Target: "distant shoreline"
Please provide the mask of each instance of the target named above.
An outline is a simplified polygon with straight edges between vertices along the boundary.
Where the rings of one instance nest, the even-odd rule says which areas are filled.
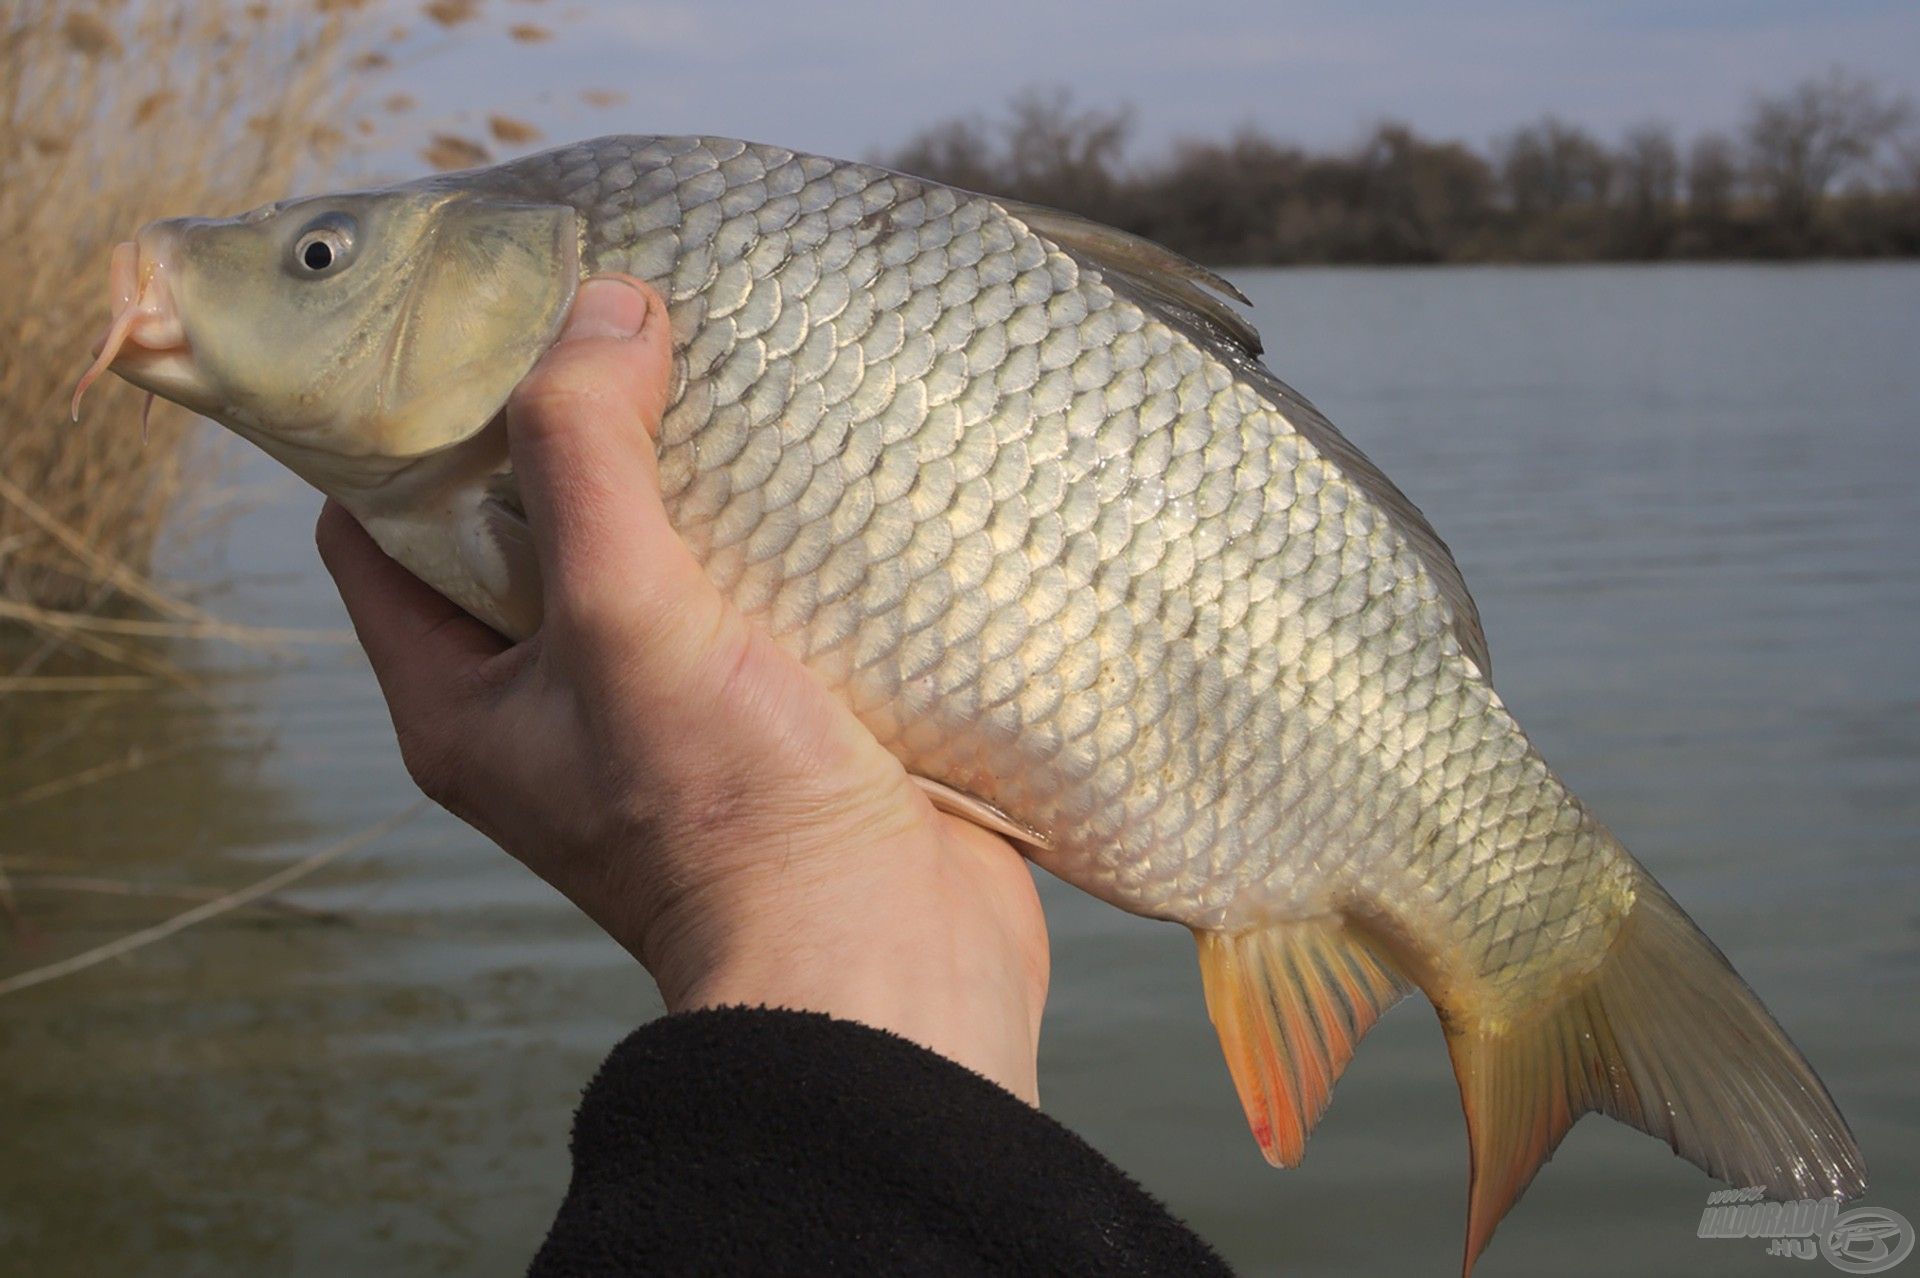
[[[1200,262],[1210,269],[1222,272],[1253,270],[1294,271],[1463,271],[1485,269],[1535,270],[1573,268],[1727,268],[1774,267],[1787,268],[1855,266],[1859,267],[1920,265],[1920,253],[1913,254],[1845,257],[1813,255],[1792,258],[1770,257],[1724,257],[1702,258],[1525,260],[1515,259],[1457,260],[1425,262],[1385,261]]]
[[[876,158],[887,167],[959,187],[1070,211],[1152,240],[1200,262],[1272,266],[1850,261],[1920,259],[1920,112],[1865,79],[1838,70],[1752,99],[1740,131],[1681,139],[1665,123],[1645,122],[1611,143],[1552,115],[1511,130],[1484,147],[1423,136],[1404,123],[1383,122],[1348,150],[1315,151],[1245,128],[1225,140],[1189,140],[1149,163],[1129,160],[1130,110],[1077,107],[1067,94],[1028,91],[1015,97],[1000,120],[961,117],[927,128]]]

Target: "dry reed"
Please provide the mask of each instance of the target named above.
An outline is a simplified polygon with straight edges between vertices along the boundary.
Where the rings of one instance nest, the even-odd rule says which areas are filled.
[[[209,469],[187,413],[159,404],[143,440],[137,392],[111,378],[95,389],[79,425],[67,421],[66,398],[108,313],[104,269],[111,245],[152,217],[191,211],[234,212],[282,195],[338,147],[350,84],[351,6],[243,4],[225,0],[17,0],[0,10],[0,242],[9,248],[8,288],[0,291],[0,598],[11,604],[4,629],[41,640],[10,660],[6,688],[55,687],[32,676],[52,648],[76,646],[123,668],[153,664],[101,639],[84,617],[127,609],[151,615],[153,626],[205,633],[214,620],[156,588],[147,575],[151,557],[180,499]]]
[[[289,640],[220,622],[154,585],[148,570],[161,536],[185,518],[214,465],[189,414],[163,402],[154,409],[150,433],[140,424],[138,392],[112,378],[97,385],[79,425],[66,421],[66,397],[108,315],[104,268],[112,245],[151,217],[188,212],[235,212],[283,195],[322,173],[350,136],[362,142],[386,130],[351,110],[408,35],[390,21],[397,7],[423,14],[441,28],[463,27],[483,17],[481,0],[425,0],[403,6],[372,0],[17,0],[0,8],[0,243],[11,249],[8,288],[0,291],[0,671],[0,691],[65,688],[38,673],[52,655],[79,652],[122,668],[130,686],[167,675],[151,655],[103,636]],[[424,123],[421,156],[440,169],[485,163],[492,153],[480,140]],[[539,129],[510,115],[487,118],[493,142],[512,149],[539,139]],[[381,93],[389,118],[418,106],[410,93]],[[93,619],[102,614],[145,613],[137,626],[103,626]],[[527,23],[508,26],[507,38],[524,43],[537,37]]]
[[[61,960],[0,979],[0,997],[52,981],[122,957],[236,909],[255,905],[349,854],[367,846],[413,819],[429,806],[428,801],[420,798],[397,812],[248,885],[210,897],[194,907],[161,922]]]
[[[10,249],[7,287],[0,290],[0,776],[80,733],[88,718],[44,705],[99,706],[86,695],[186,689],[190,697],[208,697],[203,681],[172,661],[169,644],[209,638],[262,649],[352,638],[346,633],[239,625],[214,616],[153,579],[150,563],[162,535],[208,528],[246,492],[208,481],[209,457],[190,415],[160,403],[144,440],[137,391],[109,377],[92,390],[80,425],[67,421],[67,397],[108,314],[105,265],[112,245],[154,216],[233,213],[317,183],[338,148],[422,140],[435,164],[479,163],[488,149],[429,117],[389,129],[356,108],[378,102],[390,119],[423,106],[388,82],[421,54],[422,39],[392,21],[398,9],[425,14],[421,32],[486,23],[480,0],[0,0],[0,244]],[[72,856],[20,857],[4,844],[23,807],[83,805],[124,778],[164,760],[203,756],[212,739],[197,734],[152,747],[137,742],[50,779],[0,786],[0,910],[0,939],[24,926],[7,873],[33,892],[194,902],[191,910],[48,966],[0,977],[0,997],[114,959],[241,908],[333,918],[278,901],[275,894],[382,836],[422,808],[419,803],[236,891],[99,876]],[[540,137],[536,127],[510,115],[490,115],[487,126],[499,147],[525,146]],[[495,33],[522,45],[543,38],[547,29],[521,24]],[[15,734],[9,715],[39,726]]]

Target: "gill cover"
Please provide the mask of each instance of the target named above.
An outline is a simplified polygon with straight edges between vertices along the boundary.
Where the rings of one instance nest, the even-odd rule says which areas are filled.
[[[417,458],[475,434],[498,410],[556,336],[578,286],[578,243],[574,210],[568,206],[511,203],[484,196],[458,195],[438,209],[410,265],[410,275],[388,334],[373,402],[378,452],[387,458]]]

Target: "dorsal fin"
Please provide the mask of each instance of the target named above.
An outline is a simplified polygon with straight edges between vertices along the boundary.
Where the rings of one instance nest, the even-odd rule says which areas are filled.
[[[1214,272],[1154,242],[1068,212],[998,197],[989,197],[1036,233],[1110,277],[1117,275],[1167,308],[1206,321],[1251,356],[1263,352],[1262,340],[1253,325],[1221,299],[1228,298],[1250,307],[1251,303],[1234,285]]]
[[[1491,674],[1490,655],[1476,606],[1449,549],[1415,504],[1315,407],[1258,361],[1263,344],[1254,327],[1221,300],[1222,295],[1251,305],[1239,290],[1217,274],[1155,243],[1076,215],[990,196],[1011,215],[1101,275],[1107,286],[1195,341],[1257,388],[1298,432],[1377,504],[1419,557],[1447,607],[1457,642],[1484,674]]]

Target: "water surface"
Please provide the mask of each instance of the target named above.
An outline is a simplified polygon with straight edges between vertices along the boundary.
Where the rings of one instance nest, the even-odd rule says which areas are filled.
[[[1499,688],[1547,756],[1723,947],[1819,1068],[1866,1148],[1874,1203],[1920,1219],[1920,657],[1920,358],[1920,265],[1240,272],[1277,371],[1319,404],[1415,498],[1456,551],[1485,616]],[[330,919],[238,914],[94,971],[0,1001],[0,1267],[33,1274],[509,1274],[522,1270],[563,1192],[570,1108],[604,1051],[659,1006],[643,973],[552,894],[449,817],[425,816],[291,895]],[[1186,931],[1129,917],[1046,881],[1057,966],[1041,1064],[1045,1107],[1129,1169],[1248,1273],[1456,1273],[1466,1191],[1464,1127],[1434,1016],[1412,999],[1369,1035],[1298,1171],[1271,1172],[1246,1133],[1203,1009]],[[15,870],[232,887],[391,814],[412,798],[369,675],[354,652],[322,648],[291,664],[210,648],[182,654],[217,672],[208,697],[45,698],[0,720],[0,797],[124,754],[130,742],[178,754],[58,798],[0,811],[0,853]],[[1580,1125],[1502,1229],[1479,1274],[1766,1274],[1780,1268],[1760,1244],[1694,1237],[1709,1180],[1654,1141],[1596,1117]],[[234,618],[290,627],[344,624],[310,548],[314,498],[286,486],[238,524],[216,563],[190,556],[182,571],[234,581],[213,606]],[[180,904],[22,887],[23,934],[0,931],[0,976],[60,957],[160,918]]]

